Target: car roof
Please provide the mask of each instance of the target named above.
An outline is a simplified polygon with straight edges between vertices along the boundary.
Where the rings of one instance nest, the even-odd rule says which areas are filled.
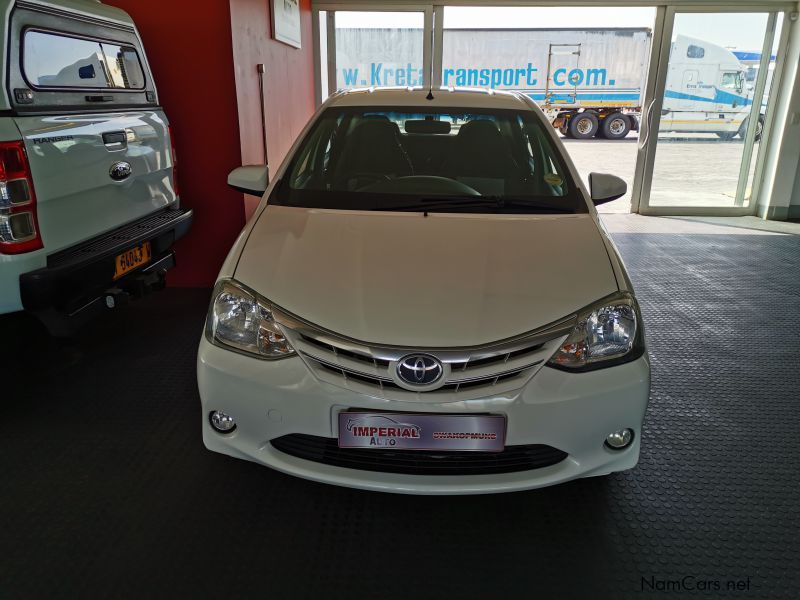
[[[133,20],[125,11],[116,7],[107,5],[102,3],[98,0],[27,0],[27,5],[37,5],[52,9],[71,12],[79,14],[83,16],[99,18],[103,20],[123,24],[130,27],[134,26]]]
[[[497,109],[536,110],[533,103],[528,101],[519,93],[483,89],[443,87],[438,89],[432,89],[417,87],[385,87],[383,88],[358,88],[337,92],[328,101],[328,106],[340,107],[383,106],[421,107],[432,108],[492,108]],[[429,99],[429,93],[433,98]]]

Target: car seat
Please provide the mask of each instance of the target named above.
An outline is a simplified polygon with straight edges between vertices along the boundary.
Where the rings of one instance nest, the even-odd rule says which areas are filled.
[[[447,176],[467,184],[484,195],[502,195],[506,186],[506,180],[518,177],[519,170],[506,141],[495,123],[486,119],[476,119],[463,124],[458,132],[452,152],[442,165],[442,172]]]
[[[413,167],[400,142],[400,133],[397,124],[387,120],[377,119],[367,119],[356,125],[352,133],[345,139],[345,143],[334,170],[334,188],[339,189],[354,190],[381,179],[409,175],[413,174]]]

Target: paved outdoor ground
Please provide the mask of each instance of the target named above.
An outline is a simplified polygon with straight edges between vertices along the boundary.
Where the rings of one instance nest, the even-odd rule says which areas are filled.
[[[651,195],[651,205],[662,205],[733,206],[744,146],[740,140],[722,141],[714,135],[695,134],[678,137],[661,137],[657,148]],[[629,213],[635,165],[637,157],[638,139],[634,133],[623,140],[609,141],[600,139],[578,140],[563,138],[565,146],[587,185],[589,172],[603,172],[618,175],[628,182],[628,193],[623,198],[599,207],[599,212],[612,213]]]

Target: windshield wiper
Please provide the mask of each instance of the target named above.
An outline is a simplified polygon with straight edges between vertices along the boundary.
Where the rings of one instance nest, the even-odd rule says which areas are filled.
[[[570,208],[533,199],[498,196],[436,196],[434,197],[422,198],[415,202],[398,205],[377,207],[373,210],[394,211],[435,212],[445,209],[490,208],[500,211],[505,208],[527,208],[534,212],[571,213],[575,212]]]

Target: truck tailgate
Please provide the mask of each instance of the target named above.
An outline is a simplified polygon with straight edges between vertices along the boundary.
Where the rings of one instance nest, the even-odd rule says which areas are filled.
[[[177,201],[172,178],[173,163],[166,119],[161,110],[132,110],[132,111],[61,116],[17,116],[15,120],[24,141],[32,173],[37,201],[38,221],[45,249],[48,254],[126,224],[172,204]]]

